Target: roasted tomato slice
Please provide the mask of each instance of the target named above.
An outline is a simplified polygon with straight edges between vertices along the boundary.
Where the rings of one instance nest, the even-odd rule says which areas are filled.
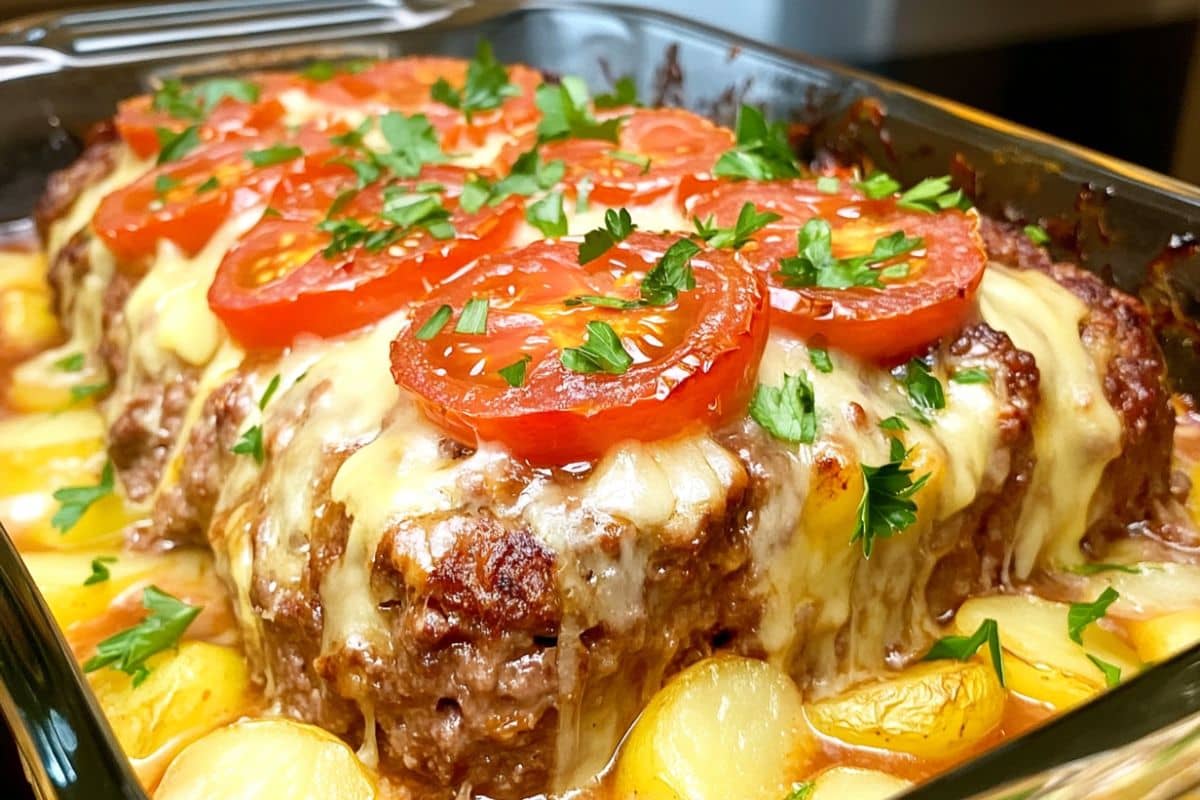
[[[532,129],[539,117],[534,98],[536,89],[543,77],[538,71],[522,65],[506,66],[509,81],[519,93],[505,99],[498,108],[474,111],[469,121],[461,111],[432,99],[432,88],[439,79],[445,79],[454,90],[463,90],[470,61],[456,58],[428,56],[407,58],[380,62],[358,77],[375,84],[385,105],[408,114],[424,113],[442,137],[442,147],[448,151],[480,145],[493,133],[517,133]]]
[[[207,147],[180,160],[160,166],[127,186],[105,197],[93,217],[93,229],[126,267],[133,268],[155,253],[159,240],[171,240],[187,255],[195,255],[209,240],[218,227],[232,215],[262,203],[278,181],[283,168],[256,168],[245,156],[246,151],[253,148],[245,142],[226,142]]]
[[[668,305],[620,309],[564,302],[571,298],[590,294],[636,299],[643,279],[678,237],[637,232],[601,256],[581,267],[576,243],[543,241],[480,261],[466,278],[446,284],[414,311],[413,322],[392,344],[392,370],[397,383],[415,394],[428,417],[454,439],[472,446],[481,441],[500,442],[516,455],[538,465],[559,465],[597,458],[622,439],[651,440],[672,436],[692,426],[714,426],[744,411],[754,384],[767,330],[768,301],[762,279],[728,251],[701,251],[690,259],[696,288],[683,291]],[[564,352],[590,341],[589,323],[607,323],[632,360],[623,374],[574,371],[563,364]],[[484,333],[461,333],[463,311],[468,301],[488,302]],[[430,321],[444,305],[453,309],[453,317],[432,336]]]
[[[272,93],[262,92],[256,102],[246,102],[223,96],[210,110],[202,111],[197,106],[195,112],[180,114],[155,107],[153,96],[145,95],[128,99],[119,104],[115,122],[120,135],[139,157],[147,158],[159,152],[160,148],[158,130],[163,129],[178,134],[192,125],[199,125],[201,138],[207,142],[218,142],[227,139],[252,139],[281,129],[285,108]]]
[[[351,170],[325,164],[307,182],[289,177],[280,193],[280,216],[267,216],[237,243],[221,263],[208,296],[211,308],[240,342],[250,347],[284,347],[302,332],[327,337],[363,327],[421,298],[465,264],[504,245],[521,219],[521,201],[515,197],[469,214],[458,206],[458,198],[470,173],[454,166],[427,167],[418,178],[371,185],[347,199],[332,217],[363,233],[351,238],[318,227],[337,198],[357,183]],[[423,226],[401,227],[385,217],[389,203],[435,197],[448,212],[454,235],[439,239]]]
[[[603,115],[628,114],[620,129],[617,143],[602,140],[571,138],[549,142],[541,147],[542,161],[563,160],[567,166],[565,181],[572,189],[584,177],[592,184],[590,199],[602,205],[614,206],[647,204],[672,193],[687,176],[708,175],[721,154],[735,144],[732,133],[702,117],[682,109],[664,108],[660,109],[624,109]],[[530,135],[506,147],[500,161],[509,165],[535,144],[536,138]]]
[[[728,183],[707,194],[689,199],[687,209],[700,220],[712,217],[719,226],[733,226],[744,203],[753,203],[758,210],[778,213],[782,218],[754,234],[754,240],[739,251],[751,264],[768,275],[771,298],[775,322],[806,338],[823,337],[829,344],[870,360],[885,361],[900,359],[960,327],[969,313],[987,261],[978,230],[978,215],[954,209],[931,213],[902,209],[892,197],[872,201],[843,182],[834,194],[821,193],[812,179],[791,181]],[[878,262],[879,269],[906,262],[908,272],[901,277],[880,277],[884,288],[854,287],[841,289],[791,286],[779,273],[782,259],[798,256],[798,233],[806,222],[817,217],[829,222],[833,257],[846,258],[871,254],[876,241],[901,230],[905,236],[923,239],[923,246],[897,257]]]

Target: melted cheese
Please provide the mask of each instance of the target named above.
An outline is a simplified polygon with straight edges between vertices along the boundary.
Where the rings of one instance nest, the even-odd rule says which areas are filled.
[[[1087,315],[1087,306],[1046,275],[1033,271],[1016,271],[994,264],[986,271],[980,294],[980,308],[986,322],[1007,333],[1018,347],[1034,354],[1039,369],[1041,399],[1034,417],[1034,436],[1037,461],[1021,509],[1011,567],[1017,577],[1027,577],[1039,560],[1058,565],[1076,564],[1082,560],[1079,545],[1089,521],[1089,509],[1106,465],[1120,453],[1121,427],[1118,417],[1106,400],[1094,362],[1079,338],[1080,325]]]
[[[51,262],[72,236],[89,224],[96,210],[105,196],[131,183],[153,166],[153,159],[140,159],[130,149],[122,143],[116,146],[116,156],[113,170],[104,178],[82,188],[65,215],[50,225],[45,240],[47,257]]]

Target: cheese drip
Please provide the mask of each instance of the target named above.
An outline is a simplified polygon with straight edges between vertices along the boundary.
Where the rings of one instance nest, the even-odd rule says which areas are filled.
[[[1034,415],[1034,445],[1037,461],[1021,509],[1010,567],[1017,578],[1027,577],[1039,562],[1065,567],[1083,561],[1079,546],[1089,521],[1089,510],[1106,465],[1120,453],[1121,425],[1115,412],[1106,400],[1094,362],[1080,339],[1080,326],[1089,311],[1081,301],[1047,275],[1031,270],[1019,271],[991,263],[985,274],[980,293],[980,309],[986,322],[1007,334],[1018,347],[1033,354],[1039,369],[1041,400]]]

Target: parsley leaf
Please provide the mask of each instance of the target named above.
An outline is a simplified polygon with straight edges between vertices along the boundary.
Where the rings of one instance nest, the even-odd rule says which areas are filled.
[[[786,442],[812,444],[816,433],[815,399],[813,388],[806,375],[802,372],[795,375],[784,373],[782,387],[773,387],[760,384],[756,389],[749,408],[750,416],[761,426],[777,438]]]
[[[788,141],[786,124],[780,123],[767,124],[761,111],[754,107],[743,104],[739,110],[735,126],[736,146],[719,157],[713,169],[713,175],[738,179],[767,180],[800,176],[801,172],[796,157]]]
[[[606,109],[627,106],[639,106],[636,84],[631,76],[625,76],[618,79],[613,86],[613,92],[598,94],[593,101],[594,106],[599,109]]]
[[[595,229],[586,233],[579,247],[578,256],[580,264],[585,264],[599,257],[616,244],[629,236],[637,226],[632,221],[631,216],[625,207],[620,209],[610,209],[606,211],[604,227]]]
[[[599,321],[587,322],[586,342],[578,347],[563,349],[560,357],[563,365],[574,372],[585,373],[603,372],[617,375],[624,374],[633,363],[633,359],[625,349],[619,337],[609,324]]]
[[[551,192],[526,208],[526,220],[548,238],[554,238],[565,236],[569,230],[563,207],[563,197],[561,192]]]
[[[587,87],[583,80],[574,76],[564,76],[558,85],[543,84],[536,89],[535,102],[543,117],[536,128],[540,142],[566,138],[595,139],[617,142],[619,129],[624,118],[620,117],[599,121],[593,115],[588,107],[589,99]]]
[[[165,80],[162,85],[152,96],[151,105],[154,110],[164,112],[178,119],[201,120],[223,99],[228,97],[241,102],[253,103],[258,100],[260,93],[258,85],[246,80],[231,78],[219,78],[201,82],[190,88],[185,87],[183,83],[176,79]]]
[[[879,421],[878,426],[881,430],[890,431],[907,431],[908,427],[902,418],[896,415],[892,415]]]
[[[199,99],[203,112],[207,113],[217,106],[223,99],[229,98],[239,102],[248,103],[257,102],[260,96],[260,87],[251,81],[235,78],[215,78],[198,83],[192,90],[193,95]]]
[[[825,194],[837,194],[840,190],[840,179],[830,176],[819,176],[816,181],[816,187],[818,192]]]
[[[828,352],[825,348],[815,347],[809,347],[809,354],[810,363],[819,371],[823,373],[829,373],[833,372],[834,367]]]
[[[318,82],[328,81],[339,74],[357,74],[362,72],[370,66],[371,62],[366,59],[356,59],[337,63],[326,60],[315,61],[306,66],[300,73],[301,77]]]
[[[815,790],[815,784],[810,781],[803,781],[793,783],[789,792],[783,800],[810,800]]]
[[[1101,670],[1105,678],[1107,688],[1114,688],[1120,684],[1121,672],[1121,668],[1089,653],[1087,656],[1090,661]]]
[[[60,503],[60,507],[51,518],[51,525],[62,533],[65,533],[75,526],[86,511],[96,502],[114,491],[114,471],[111,461],[106,461],[98,484],[91,486],[66,487],[56,490],[53,494],[53,499]]]
[[[418,339],[424,341],[430,340],[440,332],[452,316],[453,310],[450,305],[440,305],[424,324],[418,329],[414,335]]]
[[[924,246],[924,241],[919,237],[908,237],[900,230],[875,241],[871,254],[846,258],[834,258],[832,251],[832,237],[829,223],[817,217],[807,221],[797,234],[798,253],[796,257],[781,259],[779,274],[787,286],[798,287],[815,286],[825,288],[845,289],[857,286],[883,288],[880,276],[893,277],[884,271],[873,269],[876,265]]]
[[[969,208],[970,205],[961,189],[950,191],[950,177],[948,175],[932,178],[926,178],[901,194],[896,203],[901,208],[931,213],[952,208]]]
[[[900,533],[916,521],[917,504],[910,498],[928,481],[929,475],[924,475],[913,481],[911,477],[913,470],[902,466],[907,453],[898,439],[892,438],[890,460],[879,466],[860,465],[865,486],[857,511],[858,521],[850,542],[862,541],[864,557],[870,558],[876,538],[888,538]]]
[[[255,425],[248,428],[241,436],[231,449],[231,453],[242,455],[251,455],[257,464],[262,465],[265,459],[262,425]]]
[[[751,241],[751,236],[771,223],[781,219],[780,215],[768,211],[759,213],[753,203],[747,202],[742,207],[733,228],[722,228],[716,227],[711,216],[705,222],[693,217],[698,236],[714,248],[729,248],[737,250]]]
[[[116,563],[118,559],[114,556],[100,556],[92,560],[90,566],[91,570],[91,574],[84,580],[82,585],[87,586],[94,585],[109,580],[111,576],[107,564]]]
[[[933,375],[921,360],[913,358],[902,369],[901,379],[907,393],[910,405],[922,420],[928,421],[930,412],[946,408],[943,388],[937,377]]]
[[[440,198],[435,195],[419,192],[412,192],[402,186],[387,186],[383,193],[383,203],[379,217],[404,231],[416,227],[424,227],[435,239],[446,239],[453,238],[455,234],[454,228],[449,222],[450,213],[442,204]]]
[[[200,145],[199,125],[192,125],[177,133],[165,128],[156,128],[156,135],[160,145],[160,152],[156,162],[160,165],[178,160]]]
[[[1084,563],[1069,568],[1069,571],[1079,575],[1088,576],[1110,571],[1114,571],[1129,574],[1142,574],[1143,570],[1140,566],[1112,563]]]
[[[54,368],[64,372],[78,372],[82,370],[85,364],[85,355],[81,352],[77,352],[59,359],[53,362]]]
[[[961,384],[976,384],[991,383],[991,375],[987,370],[980,368],[966,368],[956,371],[950,378],[951,381]]]
[[[303,151],[300,147],[280,144],[276,144],[264,149],[248,151],[244,155],[254,167],[261,167],[284,163],[297,159],[303,155]]]
[[[220,186],[219,180],[215,176],[211,176],[197,187],[195,190],[195,194],[199,195],[218,189]]]
[[[675,301],[680,291],[695,289],[695,280],[690,262],[691,258],[700,251],[700,247],[688,239],[680,239],[669,247],[654,267],[644,277],[641,287],[641,297],[647,305],[667,305]]]
[[[260,398],[258,405],[260,410],[264,410],[267,405],[277,391],[281,381],[281,377],[277,372],[269,382],[263,394]]]
[[[180,185],[181,181],[179,179],[167,174],[157,175],[154,184],[154,192],[161,197]]]
[[[532,359],[529,355],[524,355],[515,362],[505,367],[499,369],[498,372],[508,385],[515,388],[523,386],[525,381],[527,368]]]
[[[445,105],[462,111],[468,123],[472,120],[473,112],[498,108],[507,98],[519,95],[521,91],[509,81],[507,69],[495,58],[490,42],[480,39],[477,45],[475,56],[468,64],[466,81],[462,90],[456,89],[444,78],[439,78],[430,89],[432,99]]]
[[[901,185],[886,173],[877,171],[872,173],[865,179],[854,183],[854,187],[865,194],[869,199],[880,199],[891,195],[900,190]]]
[[[922,659],[926,661],[946,659],[965,661],[971,658],[985,642],[988,646],[992,665],[1001,686],[1006,686],[999,634],[998,624],[995,619],[987,618],[980,625],[976,632],[969,637],[957,635],[945,637],[937,641]]]
[[[143,606],[152,613],[136,625],[101,641],[96,648],[96,654],[82,666],[87,673],[109,666],[132,676],[133,686],[138,686],[150,674],[145,662],[157,653],[176,647],[180,638],[203,608],[189,605],[153,586],[147,586],[143,593]]]
[[[1023,231],[1027,238],[1034,244],[1040,246],[1047,244],[1051,240],[1048,234],[1041,226],[1034,224],[1029,224],[1024,227]]]
[[[90,397],[103,393],[109,389],[109,385],[106,381],[100,383],[75,385],[70,388],[70,396],[72,402],[78,402]]]
[[[565,162],[557,159],[543,164],[539,152],[534,148],[521,155],[514,164],[509,175],[492,184],[478,175],[467,182],[459,204],[470,213],[474,213],[486,203],[494,206],[512,194],[527,196],[552,187],[561,180],[565,172]]]
[[[1119,597],[1119,593],[1110,586],[1105,588],[1096,600],[1090,603],[1071,603],[1068,613],[1068,634],[1070,639],[1078,644],[1082,644],[1082,633],[1087,626],[1103,618],[1106,614],[1108,609]]]
[[[373,154],[374,161],[401,177],[417,177],[425,164],[444,163],[447,159],[440,146],[438,134],[423,113],[409,116],[393,111],[385,114],[380,118],[380,130],[387,144],[392,148],[391,152]]]
[[[649,171],[652,162],[650,157],[641,155],[637,153],[617,149],[609,151],[608,156],[612,159],[632,164],[641,168],[641,174],[645,174]]]
[[[472,298],[467,301],[455,327],[455,333],[477,335],[486,335],[488,308],[488,298]]]

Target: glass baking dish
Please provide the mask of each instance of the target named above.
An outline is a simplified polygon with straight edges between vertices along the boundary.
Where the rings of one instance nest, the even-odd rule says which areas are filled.
[[[1200,312],[1200,188],[1053,139],[957,104],[848,69],[742,39],[668,15],[631,8],[559,2],[402,3],[397,0],[221,0],[42,15],[0,30],[0,227],[29,227],[29,215],[47,174],[76,158],[87,126],[111,115],[118,99],[145,91],[156,79],[288,66],[316,58],[434,53],[469,56],[479,36],[489,38],[501,60],[526,62],[549,72],[579,74],[598,88],[629,74],[646,98],[686,106],[728,123],[742,101],[762,105],[771,117],[797,123],[806,157],[823,153],[886,170],[906,183],[950,171],[985,213],[1045,225],[1067,249],[1063,254],[1152,304],[1177,390],[1200,393],[1200,361],[1192,338]],[[1150,670],[1093,702],[908,793],[909,798],[1012,797],[1174,797],[1200,784],[1200,646]],[[45,798],[103,800],[144,797],[9,538],[0,536],[0,707],[13,730],[35,790]]]

